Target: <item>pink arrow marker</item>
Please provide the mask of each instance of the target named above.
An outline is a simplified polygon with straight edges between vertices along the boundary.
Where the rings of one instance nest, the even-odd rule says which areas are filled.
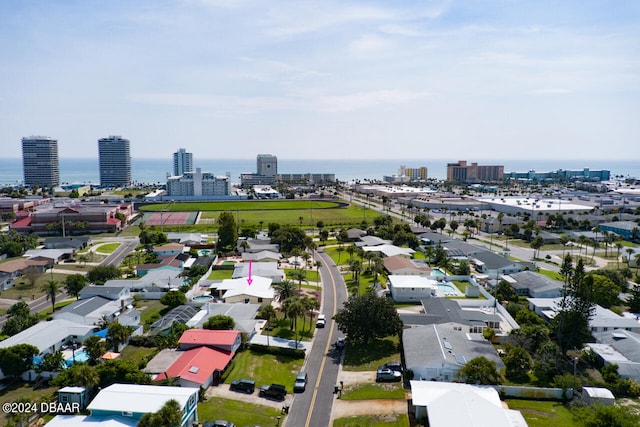
[[[250,259],[249,264],[249,272],[247,281],[248,285],[251,285],[253,281],[252,277],[252,262]]]

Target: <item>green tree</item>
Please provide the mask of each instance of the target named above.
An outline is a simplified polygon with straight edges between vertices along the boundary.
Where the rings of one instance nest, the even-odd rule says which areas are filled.
[[[497,385],[499,382],[499,374],[498,374],[495,362],[481,356],[479,356],[470,360],[459,369],[457,375],[463,381],[468,384],[491,385]]]
[[[65,360],[61,352],[56,352],[54,353],[49,353],[44,356],[41,364],[37,367],[38,371],[43,372],[59,372],[67,367]]]
[[[563,355],[569,348],[581,348],[590,336],[589,322],[595,310],[595,304],[592,297],[592,292],[593,278],[589,276],[585,277],[583,262],[580,258],[575,267],[567,284],[566,291],[561,300],[559,305],[559,309],[553,321],[553,327],[555,331],[558,343],[562,349]]]
[[[102,285],[109,280],[116,279],[121,277],[121,273],[119,269],[114,265],[108,265],[104,266],[97,266],[91,269],[87,274],[87,279],[88,281],[97,285]]]
[[[512,379],[520,379],[526,377],[526,375],[531,368],[532,364],[532,360],[530,355],[524,348],[515,346],[508,346],[503,360],[506,368],[505,373],[505,377]]]
[[[44,274],[41,269],[34,266],[30,266],[23,270],[21,276],[26,283],[27,287],[33,287],[39,278]]]
[[[144,414],[137,423],[137,427],[156,427],[160,426],[165,427],[176,427],[181,425],[183,416],[183,412],[179,404],[174,398],[166,402],[157,412]]]
[[[39,352],[38,348],[32,345],[26,344],[20,344],[13,346],[4,348],[0,348],[0,364],[3,374],[8,377],[17,377],[33,367],[33,357],[37,355]]]
[[[65,288],[68,294],[74,296],[78,299],[79,298],[79,294],[82,289],[86,284],[86,277],[81,274],[73,274],[66,277],[65,282]]]
[[[228,212],[223,212],[219,215],[218,222],[218,246],[219,250],[234,250],[238,239],[238,231],[235,219],[232,213]]]
[[[57,293],[59,292],[61,287],[59,282],[55,280],[49,280],[42,285],[41,289],[49,298],[51,302],[52,306],[52,313],[55,309],[55,301]]]
[[[262,319],[266,320],[265,329],[267,333],[267,345],[269,348],[269,335],[272,328],[271,321],[277,318],[277,313],[274,307],[269,304],[261,308],[258,317]]]
[[[616,305],[620,302],[618,295],[620,294],[621,290],[614,282],[607,277],[597,274],[589,274],[588,277],[591,277],[592,283],[592,298],[595,303],[606,308]]]
[[[633,313],[640,313],[640,285],[633,285],[630,290],[631,297],[626,301],[629,306],[629,310]]]
[[[532,370],[537,379],[540,384],[548,384],[549,380],[562,372],[563,362],[564,359],[559,346],[552,341],[548,340],[540,346],[534,356],[534,361]]]
[[[120,350],[120,345],[126,343],[129,338],[131,334],[131,329],[117,322],[112,322],[107,325],[108,330],[107,335],[107,339],[111,344],[112,348],[117,352]]]
[[[534,238],[530,245],[533,250],[534,248],[535,253],[534,257],[537,258],[539,257],[539,252],[540,248],[544,245],[544,240],[542,237],[538,236]]]
[[[334,318],[338,326],[338,329],[349,336],[349,340],[353,343],[358,343],[367,344],[376,339],[388,336],[397,336],[401,333],[403,325],[391,299],[377,296],[373,293],[368,293],[364,295],[355,295],[350,297],[344,304],[343,308],[338,311]]]
[[[223,315],[216,315],[208,318],[208,320],[203,324],[203,328],[211,330],[233,330],[235,327],[235,322],[233,318],[229,316]]]
[[[103,339],[96,335],[92,335],[86,339],[83,343],[86,349],[87,355],[88,353],[90,363],[95,364],[99,359],[108,349],[107,344]]]
[[[175,291],[170,290],[163,295],[160,300],[162,304],[167,306],[170,308],[174,308],[178,306],[183,305],[187,303],[187,299],[186,295],[182,292],[177,290]]]
[[[281,282],[273,285],[280,301],[283,301],[295,295],[295,286],[293,282],[289,280],[282,280]]]
[[[640,423],[640,415],[631,408],[627,406],[616,405],[614,406],[593,405],[575,408],[572,412],[578,426],[583,427],[637,427]]]
[[[283,226],[273,232],[271,236],[271,243],[278,244],[282,253],[287,254],[291,254],[294,248],[302,251],[306,248],[305,241],[305,232],[299,228],[288,226]]]

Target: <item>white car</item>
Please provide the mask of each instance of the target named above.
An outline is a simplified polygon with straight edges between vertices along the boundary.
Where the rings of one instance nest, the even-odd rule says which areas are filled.
[[[326,324],[326,316],[323,314],[319,314],[317,319],[316,322],[316,328],[324,328]]]

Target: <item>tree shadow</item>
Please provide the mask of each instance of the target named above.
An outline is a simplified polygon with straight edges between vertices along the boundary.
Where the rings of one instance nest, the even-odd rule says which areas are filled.
[[[380,359],[383,359],[395,355],[399,353],[399,344],[390,339],[386,338],[384,339],[377,339],[367,344],[350,345],[345,357],[345,365],[365,365]]]

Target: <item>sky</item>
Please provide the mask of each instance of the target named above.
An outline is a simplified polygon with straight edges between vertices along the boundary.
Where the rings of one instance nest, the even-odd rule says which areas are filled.
[[[478,161],[497,159],[640,159],[640,1],[554,0],[333,1],[197,0],[30,0],[0,2],[0,157],[21,158],[21,137],[44,134],[59,140],[59,157],[97,158],[97,139],[119,134],[131,141],[131,157],[168,158],[179,148],[185,148],[197,158],[253,158],[260,153],[271,153],[282,159],[442,159]]]

